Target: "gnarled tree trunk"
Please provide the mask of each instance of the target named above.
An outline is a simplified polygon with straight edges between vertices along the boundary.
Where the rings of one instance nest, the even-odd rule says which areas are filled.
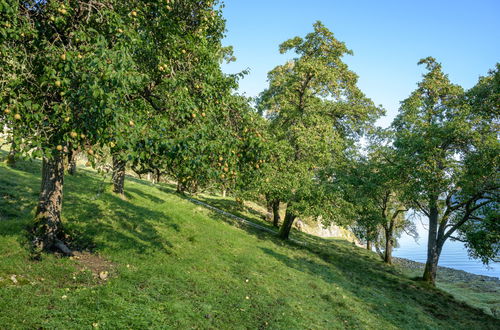
[[[296,217],[290,210],[290,205],[288,205],[287,211],[286,211],[284,220],[279,232],[278,236],[283,239],[288,239],[294,221]]]
[[[113,173],[112,177],[113,185],[113,192],[114,192],[123,196],[124,194],[124,187],[125,175],[126,161],[113,157]]]
[[[35,219],[30,231],[32,243],[36,251],[49,251],[58,249],[67,255],[72,255],[71,250],[64,244],[65,236],[61,219],[61,214],[63,194],[64,168],[63,156],[59,154],[50,159],[43,158],[42,173],[42,179],[38,205]]]

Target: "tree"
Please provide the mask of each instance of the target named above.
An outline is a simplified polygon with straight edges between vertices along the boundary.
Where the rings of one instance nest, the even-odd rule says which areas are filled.
[[[115,1],[94,1],[91,5],[79,2],[33,1],[2,1],[2,20],[10,23],[1,27],[1,50],[13,64],[1,68],[15,77],[5,85],[1,93],[1,102],[10,112],[3,111],[4,116],[13,122],[13,137],[19,152],[43,158],[41,191],[35,221],[31,230],[32,241],[37,250],[58,249],[67,254],[71,253],[65,243],[65,236],[61,220],[62,195],[64,171],[63,158],[69,147],[86,147],[89,154],[93,153],[92,146],[106,141],[108,124],[116,116],[120,116],[120,104],[131,80],[127,69],[133,67],[129,53],[127,38],[117,30],[125,29],[126,22],[114,9]]]
[[[335,203],[335,198],[326,194],[327,190],[317,178],[318,172],[331,161],[335,154],[342,150],[374,120],[382,112],[356,87],[357,77],[342,61],[342,56],[353,53],[341,42],[320,22],[315,22],[313,31],[304,38],[296,37],[280,44],[280,52],[284,53],[293,50],[299,57],[275,68],[268,74],[269,86],[260,96],[258,102],[260,111],[266,114],[270,121],[270,129],[276,140],[282,141],[280,161],[282,170],[269,179],[280,185],[280,193],[283,202],[287,204],[284,222],[280,230],[280,238],[288,238],[293,222],[298,215],[325,215],[324,219],[332,219],[327,214],[328,207]]]
[[[481,247],[474,251],[483,257],[483,261],[492,260],[499,250],[497,228],[491,227],[493,212],[498,214],[499,162],[499,145],[495,123],[490,121],[493,116],[498,124],[498,97],[495,102],[494,90],[498,91],[498,84],[491,92],[483,93],[485,84],[497,84],[498,78],[484,78],[467,96],[461,87],[451,83],[434,58],[430,57],[421,60],[418,64],[425,64],[427,70],[417,88],[401,105],[398,115],[393,123],[398,169],[406,182],[404,192],[405,199],[410,202],[412,207],[423,213],[429,220],[427,259],[423,279],[431,284],[435,284],[438,261],[443,246],[448,238],[461,239],[455,234],[463,232],[462,239],[466,239],[470,248]],[[470,235],[475,236],[476,230],[483,231],[495,230],[488,235],[479,235],[486,240],[479,245]]]
[[[62,197],[64,172],[63,159],[72,150],[81,149],[92,161],[132,135],[143,134],[148,122],[168,122],[171,117],[180,117],[192,112],[186,107],[171,111],[170,90],[181,91],[185,96],[189,93],[185,72],[192,72],[191,68],[211,53],[190,52],[188,47],[200,44],[200,49],[210,52],[206,44],[221,41],[224,22],[213,9],[214,1],[178,1],[168,6],[162,1],[137,2],[132,1],[100,0],[89,3],[69,1],[0,1],[1,22],[9,22],[0,26],[0,70],[9,78],[1,80],[0,102],[2,106],[1,119],[12,124],[13,137],[19,152],[43,159],[42,187],[35,221],[30,232],[35,250],[49,250],[58,249],[67,254],[72,253],[67,246],[61,219]],[[217,53],[213,57],[221,58]]]
[[[345,199],[352,203],[356,213],[356,222],[350,226],[356,233],[367,241],[367,247],[373,243],[378,247],[379,235],[380,231],[382,237],[383,261],[392,264],[392,252],[398,237],[403,231],[414,232],[414,227],[411,221],[407,220],[405,216],[407,209],[402,200],[401,191],[404,183],[398,173],[394,171],[392,150],[388,147],[381,144],[381,140],[377,139],[375,144],[370,147],[371,153],[366,157],[360,157],[354,161],[351,167],[347,166],[337,170],[337,176],[345,194]]]

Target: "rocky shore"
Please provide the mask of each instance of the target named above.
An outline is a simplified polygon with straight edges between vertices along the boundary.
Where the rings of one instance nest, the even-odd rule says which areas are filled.
[[[494,283],[500,287],[500,279],[496,277],[492,277],[488,276],[472,274],[464,271],[446,267],[439,266],[438,269],[437,280],[441,282],[468,282],[475,281],[490,282]],[[419,271],[423,272],[425,264],[407,259],[394,257],[393,260],[394,264],[398,267],[414,271]]]

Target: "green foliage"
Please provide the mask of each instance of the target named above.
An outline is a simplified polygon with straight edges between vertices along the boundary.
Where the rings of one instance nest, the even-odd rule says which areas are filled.
[[[26,251],[20,243],[21,230],[31,218],[30,212],[37,203],[33,198],[39,185],[39,162],[20,162],[17,171],[0,164],[0,209],[9,211],[9,217],[0,221],[0,323],[3,327],[46,328],[90,328],[95,324],[100,328],[233,328],[237,325],[246,328],[352,328],[421,329],[495,329],[498,321],[480,311],[457,302],[448,295],[402,276],[392,268],[382,265],[376,256],[341,240],[326,240],[304,235],[308,248],[282,243],[265,234],[232,226],[207,210],[171,193],[173,189],[168,186],[154,186],[142,181],[130,180],[125,202],[107,190],[96,196],[102,185],[102,177],[80,168],[77,175],[66,178],[65,208],[63,214],[72,232],[80,232],[80,237],[93,240],[96,258],[110,262],[113,266],[106,281],[96,280],[84,262],[49,255],[39,262],[30,261]],[[19,283],[14,284],[11,279],[16,274]]]
[[[431,210],[437,210],[438,219],[431,220],[440,228],[434,233],[440,245],[458,231],[464,231],[462,237],[467,240],[472,256],[482,256],[483,261],[494,259],[499,247],[497,227],[488,224],[490,217],[485,210],[495,209],[498,203],[499,181],[498,177],[500,144],[497,136],[498,117],[497,104],[494,100],[498,90],[498,71],[492,71],[489,77],[481,78],[477,86],[467,93],[460,87],[451,83],[441,69],[441,65],[430,57],[419,61],[427,66],[427,72],[415,91],[402,103],[399,114],[393,123],[398,170],[406,181],[404,192],[405,199],[430,218]],[[494,231],[487,235],[478,234],[486,229]],[[488,241],[477,242],[488,238]]]
[[[336,212],[327,212],[338,199],[327,192],[327,187],[317,180],[319,172],[352,143],[354,138],[359,136],[381,112],[356,86],[357,77],[342,61],[342,56],[353,53],[343,43],[338,41],[330,31],[319,22],[314,24],[314,32],[309,33],[304,39],[297,37],[289,40],[280,45],[280,52],[294,51],[300,56],[275,68],[268,74],[269,86],[259,97],[258,104],[260,111],[266,114],[270,121],[269,133],[273,141],[271,156],[278,163],[269,171],[267,179],[271,182],[263,188],[269,193],[277,192],[279,198],[288,203],[291,212],[296,214],[325,215],[333,216]]]

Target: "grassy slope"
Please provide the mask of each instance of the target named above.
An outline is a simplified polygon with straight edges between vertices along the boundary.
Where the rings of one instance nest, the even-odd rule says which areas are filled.
[[[270,328],[274,329],[317,328],[366,328],[389,329],[449,328],[480,329],[494,328],[498,321],[476,310],[455,301],[448,295],[402,276],[393,269],[382,265],[375,256],[344,241],[323,240],[304,236],[309,242],[308,248],[283,243],[263,233],[230,225],[222,218],[172,193],[169,187],[158,188],[139,181],[126,181],[127,201],[115,197],[106,187],[101,194],[102,179],[91,172],[80,169],[78,176],[66,178],[63,216],[71,230],[79,232],[84,241],[92,239],[98,253],[115,264],[110,280],[100,284],[87,272],[78,271],[77,261],[48,255],[40,262],[30,261],[23,245],[23,229],[33,215],[39,184],[39,162],[23,163],[16,169],[0,166],[0,328],[90,328],[94,325],[103,328],[144,328],[148,327],[185,328]],[[17,274],[18,283],[14,286],[8,278]]]

